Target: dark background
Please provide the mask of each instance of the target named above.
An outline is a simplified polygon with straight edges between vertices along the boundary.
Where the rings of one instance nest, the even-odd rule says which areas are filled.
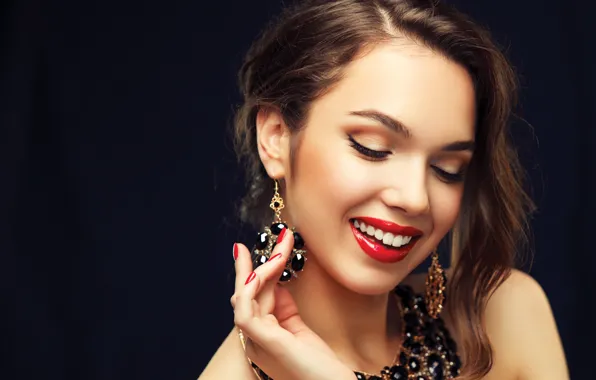
[[[245,239],[249,232],[234,221],[234,202],[242,191],[241,177],[227,136],[232,109],[239,99],[234,80],[243,54],[261,27],[280,7],[279,1],[74,1],[6,0],[0,4],[0,189],[0,379],[193,379],[198,376],[233,324],[229,298],[232,292],[232,242]],[[530,0],[464,1],[455,2],[491,29],[516,66],[522,81],[522,107],[513,129],[540,209],[533,221],[535,257],[530,273],[542,284],[551,301],[574,379],[595,379],[593,304],[595,299],[596,253],[590,239],[594,236],[596,140],[596,56],[596,29],[588,2]]]

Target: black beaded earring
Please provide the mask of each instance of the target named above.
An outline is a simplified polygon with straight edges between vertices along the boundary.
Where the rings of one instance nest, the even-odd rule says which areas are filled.
[[[285,207],[283,200],[278,191],[278,183],[275,179],[275,189],[273,197],[270,204],[270,208],[275,212],[275,218],[270,227],[264,227],[262,232],[258,232],[256,242],[251,252],[254,269],[268,261],[273,251],[277,241],[278,236],[284,228],[288,228],[288,224],[281,219],[281,210]],[[297,278],[297,273],[303,270],[306,259],[304,247],[304,241],[299,233],[292,227],[287,230],[292,231],[294,236],[294,245],[283,272],[278,282],[287,282],[294,277]]]

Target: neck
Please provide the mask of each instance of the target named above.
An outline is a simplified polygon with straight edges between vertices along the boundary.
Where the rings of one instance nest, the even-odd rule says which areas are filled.
[[[307,266],[298,279],[287,284],[300,312],[301,317],[308,326],[327,343],[343,362],[355,369],[370,372],[376,372],[393,361],[399,347],[401,336],[399,311],[394,297],[388,294],[370,296],[354,293],[334,281],[318,264],[313,254],[309,256]]]

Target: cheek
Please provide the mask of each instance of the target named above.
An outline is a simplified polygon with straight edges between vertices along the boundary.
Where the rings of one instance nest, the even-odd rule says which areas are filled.
[[[362,175],[361,166],[346,153],[346,149],[340,141],[333,144],[326,144],[322,146],[316,142],[305,142],[296,159],[296,174],[294,178],[296,187],[302,198],[307,197],[312,201],[318,201],[328,207],[339,203],[346,202],[359,194],[366,183],[366,179]]]
[[[340,139],[326,139],[326,143],[309,140],[305,138],[295,157],[294,173],[291,180],[289,198],[293,202],[290,206],[293,221],[299,226],[306,222],[312,225],[326,225],[332,222],[335,223],[345,215],[351,208],[364,201],[371,191],[371,177],[373,173],[364,169],[358,159],[349,153],[349,147]]]
[[[440,183],[435,185],[430,193],[431,211],[435,231],[444,234],[453,226],[459,214],[463,192],[463,185],[457,185],[457,186]]]

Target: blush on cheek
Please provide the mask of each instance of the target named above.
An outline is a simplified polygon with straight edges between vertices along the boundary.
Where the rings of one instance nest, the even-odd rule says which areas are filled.
[[[436,229],[442,232],[446,232],[453,227],[454,224],[458,217],[461,205],[461,195],[462,191],[458,190],[453,190],[451,191],[446,191],[438,192],[431,197],[431,211],[433,215],[434,224]]]

